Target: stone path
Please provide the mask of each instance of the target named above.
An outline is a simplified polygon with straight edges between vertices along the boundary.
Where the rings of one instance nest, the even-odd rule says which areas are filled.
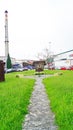
[[[34,90],[32,94],[31,101],[30,99],[30,104],[28,110],[29,108],[29,114],[26,115],[25,120],[22,127],[22,130],[57,130],[57,126],[55,125],[54,124],[54,117],[55,117],[53,113],[51,112],[50,107],[50,102],[47,97],[47,95],[45,91],[44,85],[42,83],[42,79],[46,76],[42,75],[44,76],[39,76],[41,77],[37,76],[34,77],[30,76],[32,77],[26,76],[29,78],[35,78],[36,80],[35,87],[34,85]]]

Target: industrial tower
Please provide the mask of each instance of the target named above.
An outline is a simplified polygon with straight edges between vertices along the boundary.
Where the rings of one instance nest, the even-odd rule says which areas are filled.
[[[9,46],[8,33],[8,11],[6,9],[5,14],[5,56],[7,60],[7,57],[9,53]]]

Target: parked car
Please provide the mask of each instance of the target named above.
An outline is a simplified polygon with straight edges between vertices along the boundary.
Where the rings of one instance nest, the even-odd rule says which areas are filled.
[[[27,67],[23,67],[24,72],[25,71],[29,69]]]
[[[73,66],[71,66],[67,69],[69,70],[73,70]]]
[[[63,66],[59,69],[62,70],[66,70],[68,69],[64,66]]]
[[[25,69],[21,67],[19,68],[17,68],[16,71],[23,71]]]
[[[5,73],[8,73],[13,72],[13,69],[11,68],[9,69],[5,69]]]

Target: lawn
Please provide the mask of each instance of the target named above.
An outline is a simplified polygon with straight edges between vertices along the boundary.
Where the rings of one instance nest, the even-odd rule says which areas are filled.
[[[28,113],[28,109],[27,108],[29,104],[29,102],[35,81],[36,80],[30,79],[20,78],[16,78],[16,73],[11,73],[6,74],[5,82],[0,82],[0,130],[21,130],[22,128],[22,123],[26,114]]]
[[[26,114],[28,113],[28,109],[27,109],[30,102],[29,102],[33,89],[33,88],[35,81],[34,79],[18,78],[16,76],[17,74],[30,75],[34,75],[35,73],[35,71],[33,70],[28,70],[30,71],[19,72],[15,72],[6,74],[5,77],[5,82],[1,82],[0,85],[0,130],[21,130],[22,128],[22,123]],[[53,74],[57,72],[63,72],[63,75],[57,76],[53,76],[49,78],[44,79],[43,82],[45,85],[46,91],[51,102],[51,108],[53,112],[54,112],[56,117],[56,121],[55,121],[58,125],[59,126],[59,130],[73,130],[73,71],[66,71],[50,70],[46,70],[45,69],[44,74]]]
[[[59,128],[59,130],[73,130],[73,71],[62,71],[63,73],[63,75],[57,76],[53,76],[49,78],[44,79],[43,82],[45,85],[46,91],[51,102],[50,104],[51,106],[52,111],[55,113],[56,119],[56,123],[58,124]]]

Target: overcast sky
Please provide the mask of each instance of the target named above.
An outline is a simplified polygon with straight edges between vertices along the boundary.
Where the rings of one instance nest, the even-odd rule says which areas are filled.
[[[42,52],[45,48],[47,48],[51,50],[54,54],[73,49],[73,0],[0,0],[0,56],[5,55],[5,42],[4,44],[5,38],[5,27],[4,29],[5,22],[5,13],[4,15],[5,10],[8,10],[8,23],[9,41],[9,48],[10,56],[19,59],[35,59],[38,53]],[[48,43],[51,42],[51,44]]]

